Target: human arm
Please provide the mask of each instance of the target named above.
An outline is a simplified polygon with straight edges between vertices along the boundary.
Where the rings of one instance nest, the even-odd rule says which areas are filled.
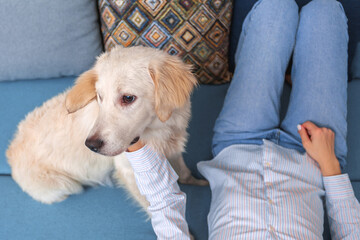
[[[148,146],[144,146],[140,141],[129,147],[126,154],[134,170],[136,182],[141,194],[144,195],[150,204],[148,211],[150,212],[152,225],[158,239],[190,239],[190,236],[187,223],[185,219],[185,213],[186,195],[180,189],[177,183],[178,176],[164,156],[158,153]]]
[[[317,127],[316,125],[310,122],[306,122],[298,127],[304,148],[307,152],[319,165],[322,173],[326,197],[326,204],[332,239],[358,239],[360,235],[360,205],[355,197],[351,183],[347,174],[341,174],[340,166],[334,151],[334,144],[335,134],[330,129]]]

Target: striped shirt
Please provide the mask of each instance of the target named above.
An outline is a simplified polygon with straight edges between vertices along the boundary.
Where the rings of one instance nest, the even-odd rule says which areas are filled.
[[[355,197],[347,174],[329,177],[322,177],[319,167],[315,161],[306,154],[302,154],[295,150],[284,148],[268,140],[264,140],[264,145],[255,145],[245,144],[233,145],[220,152],[213,160],[200,162],[198,166],[199,170],[209,181],[212,193],[211,208],[208,216],[209,234],[209,239],[322,239],[323,227],[324,203],[325,197],[328,217],[333,239],[360,239],[360,206]],[[149,210],[152,214],[152,224],[159,239],[189,239],[187,224],[184,217],[185,205],[185,195],[180,191],[176,181],[177,177],[170,165],[163,156],[157,154],[150,148],[146,146],[135,153],[126,153],[134,169],[138,185],[142,194],[146,196],[150,204]]]
[[[189,239],[189,232],[187,223],[185,217],[186,195],[180,189],[177,182],[178,176],[164,156],[154,151],[149,146],[144,146],[144,147],[134,152],[126,152],[127,157],[133,167],[136,181],[141,194],[144,195],[150,204],[148,210],[151,215],[151,222],[158,239]]]

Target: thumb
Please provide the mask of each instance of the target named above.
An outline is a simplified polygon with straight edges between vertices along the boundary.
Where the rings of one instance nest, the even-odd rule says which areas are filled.
[[[303,126],[299,124],[298,126],[297,124],[298,131],[300,135],[302,142],[302,143],[305,149],[305,145],[306,145],[310,143],[311,143],[311,141],[308,134],[306,130]]]

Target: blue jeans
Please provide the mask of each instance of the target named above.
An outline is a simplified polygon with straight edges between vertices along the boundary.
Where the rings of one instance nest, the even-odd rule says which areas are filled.
[[[233,144],[263,144],[262,139],[268,139],[284,147],[295,149],[304,152],[300,136],[297,131],[297,125],[312,120],[317,126],[331,128],[335,133],[335,153],[342,167],[346,164],[347,147],[346,143],[347,125],[346,119],[347,111],[347,45],[348,41],[347,20],[341,4],[334,0],[314,0],[302,8],[299,16],[297,3],[293,0],[259,0],[245,19],[238,45],[235,60],[236,66],[234,76],[226,96],[223,108],[215,124],[212,150],[215,157],[223,149]],[[292,90],[288,110],[284,119],[280,124],[280,98],[283,89],[285,72],[291,55],[293,51],[292,82]]]

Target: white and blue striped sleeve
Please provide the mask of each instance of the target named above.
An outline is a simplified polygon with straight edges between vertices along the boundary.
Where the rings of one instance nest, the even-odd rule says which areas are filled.
[[[190,237],[187,223],[185,219],[186,195],[180,189],[177,182],[178,176],[169,163],[164,155],[158,153],[148,146],[147,145],[142,148],[134,152],[126,152],[127,157],[133,167],[137,184],[142,195],[144,195],[150,204],[148,210],[151,214],[151,222],[158,239],[190,239]]]
[[[333,240],[348,239],[359,239],[360,235],[360,205],[355,196],[353,190],[351,183],[347,174],[342,174],[334,176],[324,177],[323,178],[326,195],[326,202],[327,212],[329,220],[330,229]]]

